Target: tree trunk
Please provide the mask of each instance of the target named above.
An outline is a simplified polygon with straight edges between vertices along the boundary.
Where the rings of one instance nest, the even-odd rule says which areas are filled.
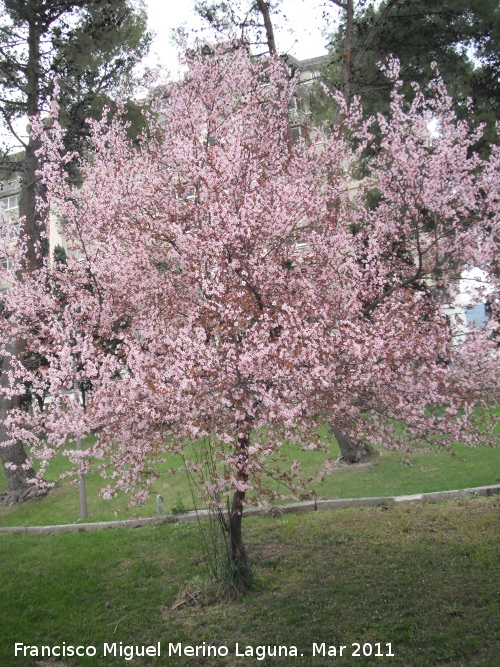
[[[268,3],[263,0],[257,0],[256,4],[259,11],[263,19],[266,32],[266,39],[268,47],[270,54],[276,55],[277,51],[273,28],[272,23],[270,16],[269,7]]]
[[[235,579],[234,583],[243,588],[247,588],[251,582],[252,574],[248,562],[242,536],[243,505],[245,498],[245,491],[236,490],[233,495],[229,521],[230,543],[230,561],[232,570],[232,574]],[[249,478],[246,471],[248,456],[249,437],[246,436],[242,438],[238,438],[238,461],[237,480],[246,483]]]
[[[352,75],[353,77],[351,58],[353,42],[354,11],[353,0],[347,0],[345,4],[346,18],[346,24],[344,46],[342,65],[341,86],[341,91],[346,103],[347,108],[349,108],[352,84]]]
[[[19,205],[20,227],[20,235],[27,239],[27,253],[24,266],[18,276],[21,281],[25,272],[30,272],[40,267],[42,263],[42,253],[45,243],[42,233],[42,228],[36,212],[37,182],[36,172],[38,167],[38,159],[36,153],[39,147],[39,142],[30,137],[26,146]],[[19,405],[17,401],[0,396],[0,456],[7,479],[7,490],[0,498],[1,504],[12,504],[46,495],[47,491],[27,482],[36,475],[33,467],[23,468],[28,459],[22,442],[17,441],[7,446],[2,445],[9,439],[4,424],[10,409]],[[39,110],[40,88],[40,29],[33,15],[29,21],[28,54],[26,73],[27,112],[29,117],[37,115]],[[8,358],[4,358],[1,363],[0,372],[0,385],[2,389],[8,386],[7,372],[9,364]],[[24,341],[16,341],[10,349],[19,359],[22,355],[25,347]],[[17,466],[13,470],[10,466]]]
[[[341,452],[342,460],[346,463],[350,465],[364,462],[370,459],[373,455],[377,455],[378,453],[371,445],[360,440],[354,440],[347,434],[336,427],[331,425],[334,434],[339,446]]]
[[[26,262],[23,273],[32,271],[41,267],[43,250],[46,245],[42,235],[43,231],[36,208],[37,195],[41,194],[37,185],[37,171],[39,164],[37,153],[40,147],[40,141],[30,136],[25,149],[25,157],[23,167],[23,176],[19,204],[19,215],[22,222],[20,226],[20,234],[27,238],[27,253]],[[37,116],[40,110],[40,30],[36,17],[32,15],[29,22],[28,49],[28,58],[26,72],[27,81],[26,86],[26,104],[28,119]],[[18,277],[22,280],[23,274]]]
[[[246,563],[247,559],[246,553],[242,538],[242,525],[243,503],[245,496],[245,492],[235,491],[233,495],[229,525],[230,529],[231,547],[231,561],[234,562]],[[247,476],[238,474],[238,479],[243,480]]]
[[[0,505],[6,506],[43,498],[48,494],[48,489],[40,487],[27,481],[34,478],[35,472],[31,466],[26,469],[22,467],[27,462],[27,457],[22,443],[15,441],[12,445],[0,447],[0,455],[3,464],[8,463],[18,466],[16,470],[9,470],[7,476],[8,486],[7,490],[0,494]],[[0,429],[0,437],[5,438],[2,426]]]
[[[34,478],[36,473],[32,466],[28,465],[28,458],[22,443],[17,440],[8,445],[1,444],[6,442],[9,438],[3,422],[12,408],[16,406],[17,401],[2,396],[0,401],[0,455],[7,479],[7,490],[0,495],[0,505],[10,505],[35,499],[39,499],[47,495],[48,490],[27,481]],[[3,357],[0,361],[0,386],[2,390],[8,387],[8,381],[9,361],[8,357]],[[19,347],[15,350],[13,345],[11,349],[18,354],[22,353]],[[14,470],[11,466],[15,466]]]
[[[353,79],[356,71],[363,57],[383,25],[387,20],[393,8],[400,0],[388,0],[385,7],[372,26],[365,41],[354,58],[353,57],[354,17],[354,0],[331,0],[331,2],[341,8],[345,13],[345,30],[340,89],[346,103],[346,108],[349,109],[351,99],[353,92]],[[340,122],[342,118],[337,118],[336,123]]]
[[[345,12],[345,29],[340,84],[340,91],[345,101],[345,106],[348,111],[349,108],[352,86],[353,70],[351,57],[353,44],[354,12],[354,0],[329,0]],[[332,129],[342,124],[344,119],[345,112],[341,112],[338,108],[332,123]]]

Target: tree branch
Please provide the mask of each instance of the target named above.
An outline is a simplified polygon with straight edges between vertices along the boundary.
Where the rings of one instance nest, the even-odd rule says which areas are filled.
[[[20,144],[25,150],[28,144],[25,141],[20,138],[13,126],[10,119],[7,115],[6,111],[3,108],[1,111],[4,121],[7,126],[9,131],[12,135]]]
[[[394,6],[400,1],[398,0],[389,0],[386,6],[372,27],[364,43],[360,49],[353,62],[353,71],[357,68],[363,57],[380,29]]]
[[[270,54],[276,54],[277,50],[275,40],[272,24],[269,11],[269,7],[265,0],[257,0],[256,4],[261,14],[263,19],[266,32],[267,43],[269,50]]]
[[[330,0],[331,3],[335,5],[344,10],[348,9],[347,8],[347,2],[343,2],[340,0]]]

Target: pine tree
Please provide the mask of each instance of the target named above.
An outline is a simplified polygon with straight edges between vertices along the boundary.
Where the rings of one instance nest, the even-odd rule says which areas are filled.
[[[359,94],[366,116],[378,112],[387,113],[390,105],[390,87],[378,65],[392,55],[400,61],[402,78],[405,82],[405,93],[410,99],[413,95],[412,81],[424,87],[435,75],[432,63],[436,63],[452,97],[459,117],[465,117],[468,113],[466,98],[473,97],[476,124],[485,121],[487,129],[482,145],[495,139],[495,121],[498,117],[500,94],[497,77],[500,27],[500,10],[494,0],[471,3],[466,0],[447,0],[437,3],[432,0],[386,0],[376,7],[373,3],[355,3],[351,0],[330,0],[336,5],[343,8],[340,27],[331,39],[331,62],[323,74],[323,82],[332,90],[340,90],[348,100]],[[336,112],[318,85],[313,102],[315,122],[331,120]]]
[[[41,222],[38,202],[45,196],[36,173],[40,165],[37,152],[40,147],[38,140],[30,136],[27,140],[17,131],[16,121],[36,117],[46,111],[54,92],[55,81],[59,76],[68,148],[81,149],[86,132],[84,118],[102,105],[105,98],[132,69],[137,59],[144,55],[149,43],[144,12],[141,6],[119,0],[4,0],[0,5],[0,108],[4,127],[11,134],[14,145],[22,157],[14,162],[9,155],[4,155],[1,166],[4,174],[21,175],[21,186],[19,202],[20,235],[26,238],[27,250],[23,266],[19,267],[20,275],[28,275],[40,267],[47,246],[44,226]],[[1,425],[0,430],[0,453],[8,481],[8,491],[3,502],[14,502],[32,497],[38,491],[26,481],[34,476],[22,443],[8,440]],[[20,339],[12,342],[8,355],[4,355],[0,372],[0,386],[3,394],[0,404],[0,420],[2,424],[17,400],[7,398],[8,378],[12,358],[23,359],[25,342]]]

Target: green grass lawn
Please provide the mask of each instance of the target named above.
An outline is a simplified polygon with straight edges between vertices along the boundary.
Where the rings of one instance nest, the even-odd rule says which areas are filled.
[[[268,518],[248,517],[244,522],[245,537],[258,587],[240,601],[171,608],[185,597],[184,583],[204,573],[196,524],[170,524],[100,532],[45,535],[0,535],[0,629],[0,666],[5,667],[72,667],[189,665],[222,666],[266,665],[307,667],[391,664],[395,667],[493,667],[499,664],[500,640],[500,591],[498,497],[388,508],[356,508]],[[96,646],[97,658],[14,658],[14,642],[34,646],[75,645]],[[102,655],[104,642],[126,645],[161,645],[161,657],[126,659]],[[177,643],[228,647],[228,656],[214,658],[168,657],[168,645]],[[246,646],[297,646],[298,657],[260,660],[235,656],[237,642],[241,653]],[[390,647],[394,657],[352,657],[355,642],[374,652],[378,642],[383,653]],[[342,658],[312,656],[314,644],[346,648]]]
[[[456,489],[500,483],[500,450],[482,447],[472,448],[457,444],[454,449],[455,457],[445,451],[404,454],[397,452],[382,451],[368,466],[349,466],[336,468],[315,490],[319,498],[349,498],[392,495],[400,495]],[[154,516],[156,512],[156,494],[161,494],[164,499],[167,511],[193,508],[193,503],[185,476],[181,473],[171,474],[167,472],[169,468],[180,466],[181,460],[170,460],[160,468],[161,475],[152,486],[152,495],[144,508],[125,511],[127,500],[125,496],[109,501],[102,500],[98,494],[99,487],[104,485],[104,481],[96,474],[86,477],[89,521],[99,521],[136,516]],[[13,507],[0,507],[0,526],[25,525],[47,525],[78,522],[79,518],[78,486],[68,480],[59,480],[60,473],[64,471],[65,460],[58,456],[48,469],[47,479],[56,481],[56,486],[46,499]],[[305,451],[290,448],[289,459],[300,459],[306,475],[316,473],[327,457],[335,459],[339,454],[338,447],[333,439],[329,453]],[[6,486],[2,470],[0,476],[0,490]]]

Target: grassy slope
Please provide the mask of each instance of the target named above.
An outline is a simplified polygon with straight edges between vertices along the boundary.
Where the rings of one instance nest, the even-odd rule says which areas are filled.
[[[102,532],[38,536],[0,535],[0,592],[0,664],[4,667],[36,665],[36,660],[13,658],[13,646],[16,641],[34,645],[62,643],[93,644],[101,651],[103,642],[134,644],[162,642],[162,659],[143,658],[125,663],[123,658],[60,660],[61,667],[131,665],[291,665],[298,666],[390,664],[397,667],[466,666],[495,667],[500,649],[499,607],[498,498],[483,498],[466,501],[398,507],[385,510],[379,508],[351,509],[262,519],[250,518],[245,521],[246,540],[260,587],[241,601],[210,606],[186,606],[174,612],[170,608],[182,595],[181,584],[203,571],[196,525],[181,524]],[[353,642],[391,642],[395,658],[311,658],[312,642],[349,645]],[[260,661],[234,657],[235,641],[241,645],[277,644],[296,645],[304,657]],[[229,659],[167,658],[168,641],[195,644],[205,641],[230,647]]]
[[[316,487],[318,497],[329,498],[343,498],[408,494],[462,488],[500,483],[499,449],[471,448],[456,444],[454,457],[445,451],[412,454],[408,455],[395,452],[383,452],[381,457],[374,457],[372,465],[365,467],[344,467],[336,469],[322,484]],[[99,486],[103,486],[103,480],[96,475],[87,477],[89,520],[93,521],[140,516],[155,516],[155,497],[158,492],[164,497],[167,512],[176,507],[191,509],[193,504],[185,478],[182,474],[171,475],[165,472],[154,484],[152,496],[144,508],[123,513],[127,501],[122,497],[112,501],[102,501],[97,493]],[[31,503],[9,508],[0,507],[0,526],[17,525],[46,525],[75,522],[79,519],[78,488],[66,480],[59,481],[49,497],[38,503]],[[332,444],[330,453],[290,451],[290,459],[299,458],[307,474],[316,473],[327,456],[335,458],[339,455],[337,444]],[[64,461],[59,457],[52,465],[47,478],[55,481],[64,469]],[[169,461],[164,470],[181,463]],[[5,483],[0,470],[0,490]]]

